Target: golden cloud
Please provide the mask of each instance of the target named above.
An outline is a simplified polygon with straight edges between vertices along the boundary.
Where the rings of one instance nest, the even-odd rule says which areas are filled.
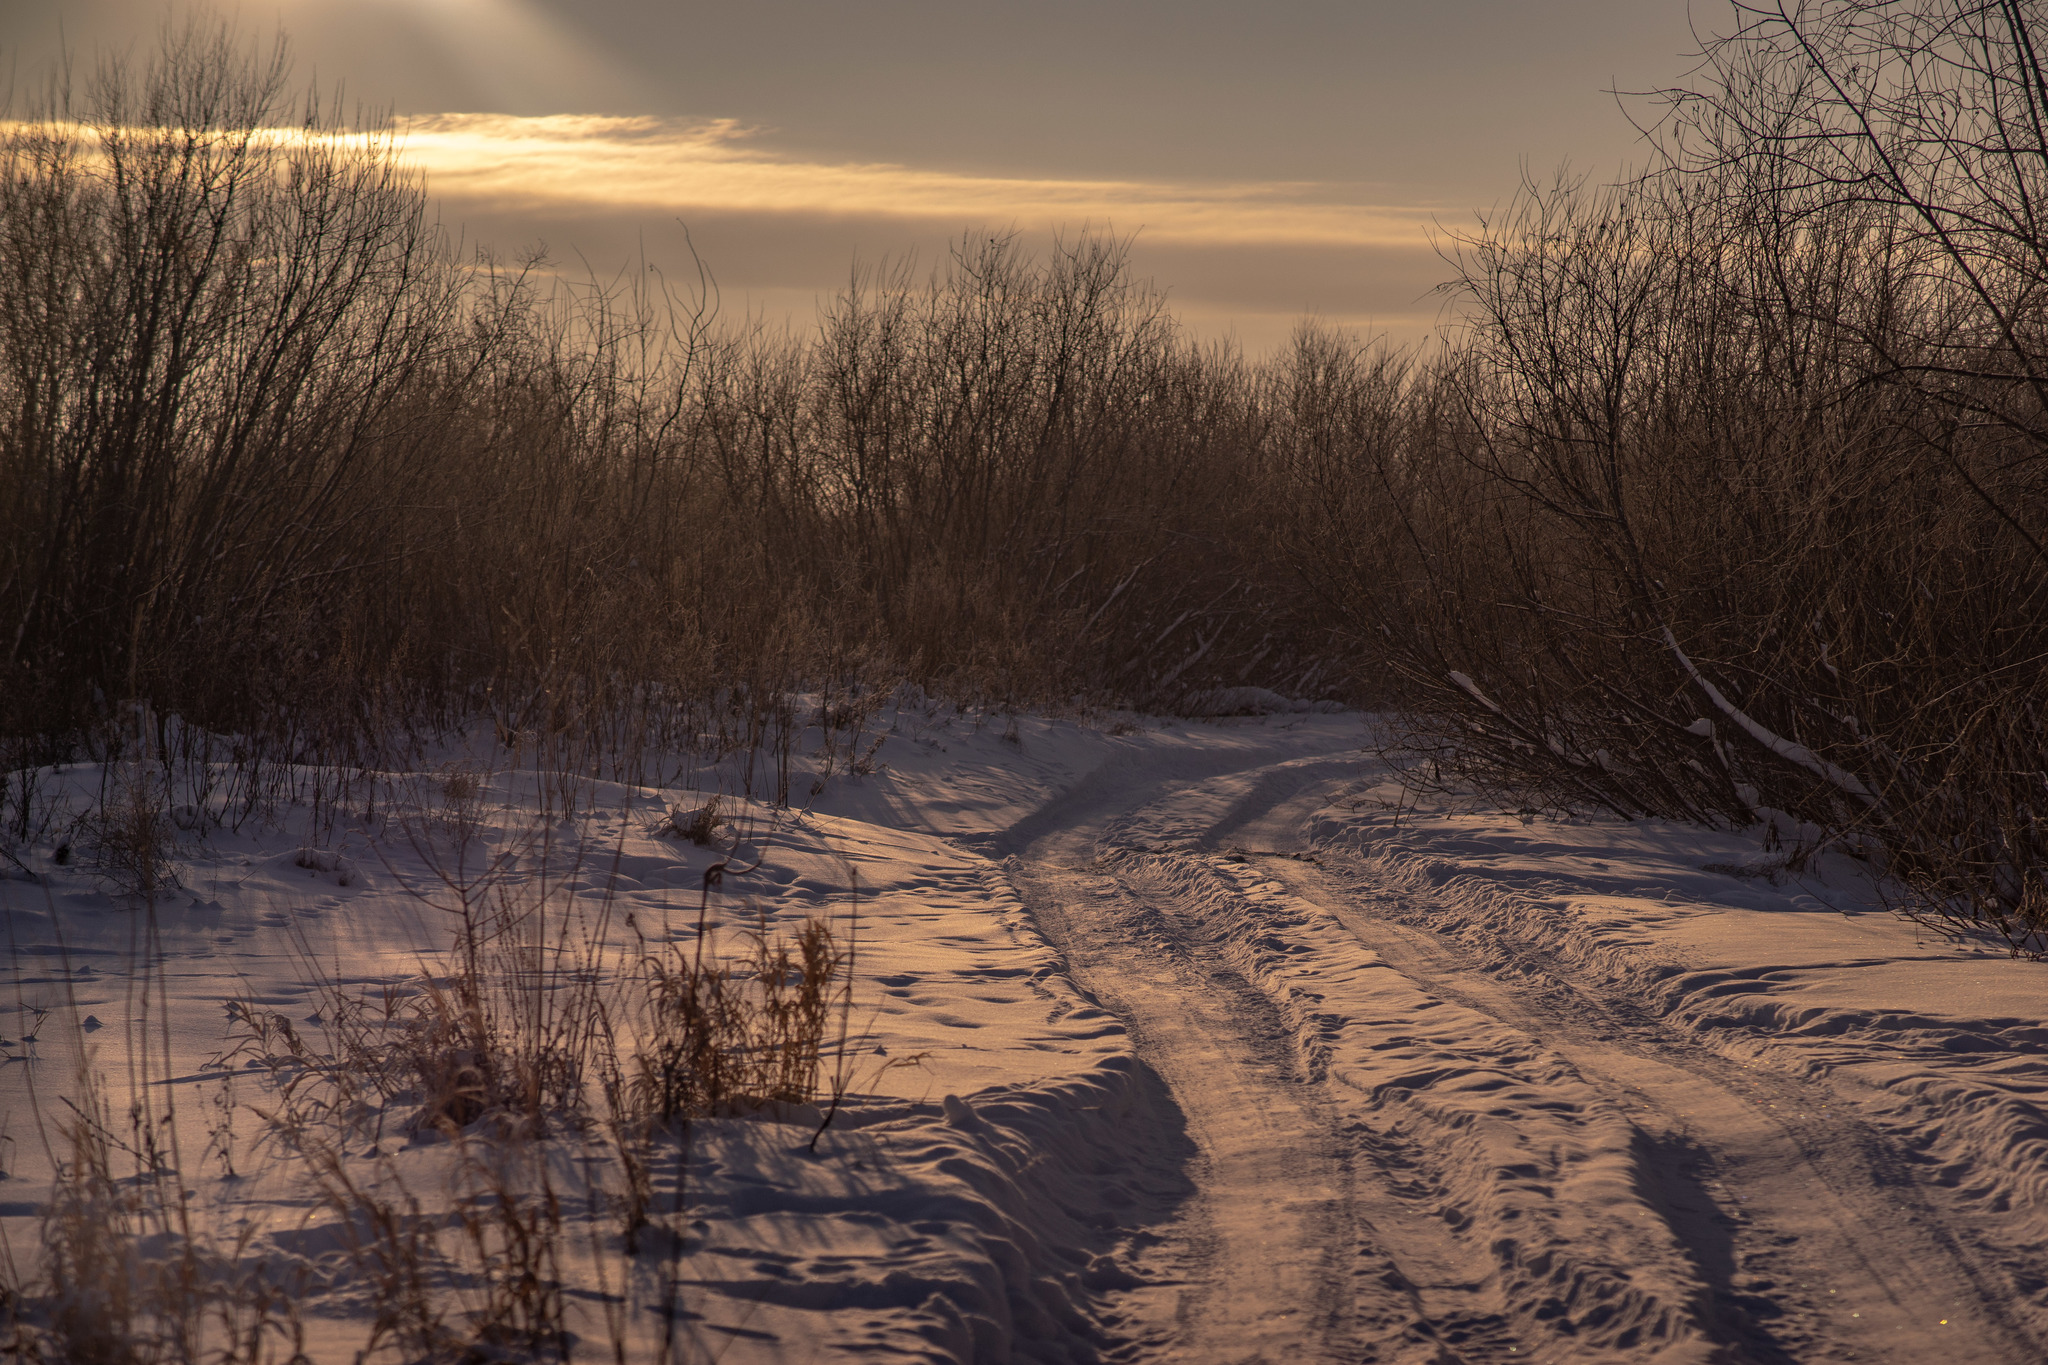
[[[1044,227],[1089,223],[1141,230],[1150,242],[1417,246],[1432,214],[1428,208],[1371,203],[1347,187],[1318,182],[1212,182],[1027,178],[964,174],[885,163],[830,163],[777,155],[734,120],[687,122],[645,117],[444,114],[408,119],[398,131],[403,158],[424,170],[434,191],[443,198],[519,206],[869,216]]]

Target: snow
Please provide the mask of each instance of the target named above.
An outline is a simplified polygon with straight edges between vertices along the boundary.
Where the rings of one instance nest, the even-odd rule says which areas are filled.
[[[1823,758],[1805,746],[1777,735],[1731,702],[1696,666],[1680,647],[1669,627],[1661,630],[1668,647],[1687,674],[1719,711],[1771,752],[1821,777],[1837,789],[1869,804],[1878,798],[1857,776]]]
[[[655,1350],[672,1284],[688,1350],[741,1364],[792,1360],[1383,1359],[1388,1360],[2039,1359],[2048,1346],[2048,968],[1936,936],[1890,913],[1868,866],[1834,850],[1791,868],[1752,832],[1518,815],[1411,790],[1366,750],[1370,720],[1251,694],[1214,698],[1209,722],[985,716],[905,703],[881,712],[876,771],[831,774],[806,809],[782,812],[739,797],[730,764],[693,774],[721,798],[734,838],[707,848],[655,829],[691,793],[599,782],[566,824],[531,770],[488,773],[472,811],[483,849],[521,852],[520,877],[554,879],[596,962],[621,970],[638,942],[691,943],[706,868],[725,857],[735,869],[709,903],[721,942],[823,916],[858,953],[846,1102],[821,1137],[816,1106],[701,1120],[649,1168],[651,1199],[677,1213],[682,1240],[627,1250],[606,1210],[622,1189],[621,1155],[603,1134],[447,1141],[390,1128],[341,1154],[341,1168],[371,1191],[453,1211],[484,1172],[511,1190],[554,1189],[565,1210],[559,1264],[578,1356],[604,1357],[621,1329],[637,1356]],[[411,989],[447,948],[452,924],[430,844],[383,829],[314,840],[306,808],[266,828],[182,832],[176,883],[151,916],[48,843],[16,850],[35,877],[0,881],[14,1007],[0,1024],[0,1228],[18,1259],[36,1245],[57,1154],[43,1140],[92,1066],[119,1113],[146,1039],[156,1092],[176,1099],[179,1168],[199,1217],[239,1258],[305,1274],[308,1354],[352,1361],[375,1317],[357,1229],[318,1197],[257,1112],[280,1071],[234,1057],[229,1000],[276,1012],[316,1036],[333,990]],[[434,1283],[456,1313],[489,1298],[448,1213]],[[80,765],[50,777],[82,803],[102,774]],[[417,804],[438,765],[386,781]]]

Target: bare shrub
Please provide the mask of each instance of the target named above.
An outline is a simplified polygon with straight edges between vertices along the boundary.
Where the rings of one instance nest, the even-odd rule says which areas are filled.
[[[821,693],[831,772],[874,769],[864,707],[904,679],[997,706],[1107,698],[1160,704],[1228,682],[1306,691],[1344,675],[1325,628],[1272,590],[1281,572],[1265,553],[1266,418],[1257,375],[1238,355],[1192,346],[1116,240],[1086,233],[1034,260],[1010,237],[972,234],[927,278],[900,264],[858,274],[808,338],[713,326],[707,279],[675,289],[655,270],[573,284],[541,260],[457,259],[387,131],[353,129],[332,109],[297,117],[284,52],[244,53],[217,27],[175,28],[149,64],[104,63],[75,99],[60,88],[0,139],[0,519],[23,530],[0,548],[0,734],[90,750],[114,695],[153,707],[174,810],[235,824],[310,799],[309,846],[373,815],[379,771],[447,736],[486,729],[565,814],[589,799],[588,782],[740,754],[742,793],[787,803],[810,694]],[[135,331],[142,316],[176,318],[171,330]]]
[[[643,959],[647,974],[646,1031],[629,1081],[635,1109],[662,1123],[768,1101],[802,1104],[818,1099],[821,1057],[829,1036],[836,982],[843,966],[830,928],[819,920],[806,921],[794,941],[772,937],[765,922],[751,934],[752,959],[735,964],[706,955],[701,939],[689,952],[678,946]]]
[[[1957,417],[1958,390],[1935,396],[1892,366],[1968,313],[1889,209],[1858,200],[1800,202],[1771,168],[1782,147],[1760,144],[1751,162],[1677,167],[1627,186],[1537,185],[1456,248],[1465,329],[1458,350],[1419,370],[1304,333],[1293,356],[1292,410],[1330,414],[1302,430],[1282,428],[1297,483],[1296,560],[1345,616],[1401,709],[1395,747],[1518,808],[1583,807],[1745,826],[1775,809],[1865,851],[1918,891],[1909,913],[2033,956],[2048,950],[2035,882],[2048,853],[2023,813],[2040,808],[2041,734],[2034,712],[2048,650],[2039,612],[2048,572],[2027,528],[2034,466],[2011,431]]]
[[[2048,956],[2047,844],[2035,815],[2048,795],[2048,741],[2037,711],[2048,647],[2039,626],[2048,580],[2048,428],[2042,422],[2048,355],[2038,304],[2048,280],[2048,240],[2041,223],[2048,136],[2040,117],[2045,28],[2038,7],[1947,1],[1907,4],[1822,0],[1794,6],[1733,6],[1728,34],[1709,43],[1695,83],[1667,93],[1669,176],[1721,188],[1733,211],[1794,242],[1810,221],[1856,222],[1864,250],[1883,263],[1886,289],[1855,308],[1828,301],[1811,313],[1830,340],[1855,355],[1857,382],[1888,390],[1897,429],[1889,492],[1912,488],[1918,514],[1900,517],[1926,548],[1882,544],[1875,555],[1890,572],[1847,612],[1850,659],[1868,689],[1844,713],[1857,769],[1882,797],[1877,819],[1889,866],[1921,893],[1913,913],[1941,928],[1997,934],[2018,953]]]
[[[124,892],[151,902],[177,883],[173,859],[178,847],[180,832],[169,809],[159,775],[143,764],[123,764],[101,803],[84,817],[80,830],[89,864]]]
[[[1882,851],[1933,920],[2041,952],[2039,662],[2048,585],[2048,347],[2040,328],[2038,22],[2027,7],[1824,0],[1792,7],[1739,6],[1692,87],[1671,94],[1662,161],[1626,186],[1536,185],[1451,247],[1453,324],[1440,348],[1406,353],[1310,327],[1268,364],[1189,341],[1118,239],[1082,233],[1033,258],[1011,236],[971,233],[930,273],[900,263],[859,270],[807,335],[720,325],[705,274],[674,288],[654,269],[572,283],[541,260],[455,259],[390,138],[323,113],[271,137],[289,85],[281,54],[241,54],[218,30],[177,31],[147,69],[107,64],[76,102],[54,97],[0,140],[0,523],[24,529],[0,545],[0,734],[65,753],[99,743],[118,695],[150,709],[171,810],[236,821],[310,800],[311,845],[371,815],[386,760],[487,731],[562,818],[589,808],[597,781],[679,777],[734,756],[742,794],[774,803],[876,762],[863,705],[903,681],[996,715],[1032,705],[1181,707],[1244,686],[1399,707],[1410,752],[1525,809],[1567,805],[1743,825],[1772,808]],[[458,781],[435,796],[451,844],[470,815]],[[813,773],[796,773],[812,714],[826,736]],[[180,318],[170,333],[137,333],[143,315]]]

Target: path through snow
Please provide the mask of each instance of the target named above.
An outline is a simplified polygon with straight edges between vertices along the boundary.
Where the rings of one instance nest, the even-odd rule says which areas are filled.
[[[733,1120],[702,1124],[686,1184],[696,1237],[675,1265],[698,1346],[735,1365],[815,1359],[1293,1361],[2033,1362],[2048,1356],[2048,969],[1926,937],[1874,905],[1861,866],[1836,856],[1797,874],[1764,858],[1755,836],[1417,805],[1363,749],[1357,716],[1295,716],[1108,734],[1068,722],[1023,720],[1014,733],[899,712],[884,773],[830,782],[815,811],[781,833],[745,910],[782,925],[834,903],[850,868],[864,885],[862,1055],[920,1062],[866,1073],[841,1125],[812,1154],[807,1130]],[[364,978],[399,980],[427,933],[391,888],[403,865],[309,894],[261,881],[287,856],[253,835],[240,850],[221,837],[207,856],[248,870],[203,886],[163,929],[179,1084],[202,1085],[226,986],[296,1009],[308,944],[346,947]],[[119,947],[134,912],[29,853],[45,881],[1,885],[23,1004],[80,1016],[123,999]],[[702,855],[641,833],[625,811],[666,797],[617,791],[592,819],[643,925],[678,912]],[[323,1235],[303,1198],[260,1180],[203,1194],[283,1255]],[[0,1226],[19,1247],[36,1211],[34,1162],[16,1162]],[[23,1131],[26,1063],[0,1068],[12,1133]],[[395,1174],[442,1158],[410,1149],[370,1154]],[[334,1280],[334,1322],[361,1311]]]
[[[1332,806],[1385,780],[1372,760],[1345,754],[1283,760],[1196,782],[1148,783],[1141,769],[1011,836],[1010,874],[1080,984],[1130,1023],[1137,1054],[1164,1075],[1201,1148],[1195,1200],[1164,1270],[1185,1285],[1175,1311],[1177,1359],[1401,1359],[2038,1360],[2042,1351],[2041,1198],[2043,1045],[2040,968],[1983,964],[2012,1014],[2002,1019],[1901,1017],[1887,993],[1925,994],[1913,973],[1970,959],[1875,917],[1698,906],[1743,921],[1709,937],[1744,950],[1735,974],[1686,968],[1684,940],[1601,943],[1612,917],[1531,901],[1440,864],[1415,872],[1435,833],[1485,837],[1483,816],[1372,839],[1370,823],[1332,816]],[[1804,967],[1808,994],[1741,1021],[1699,1008],[1720,996],[1762,996]],[[1639,858],[1633,899],[1665,905],[1700,869]],[[1525,859],[1561,858],[1566,902],[1577,843],[1614,855],[1615,827],[1578,826]],[[1931,1171],[1926,1153],[1954,1122],[1980,1127],[1992,1147],[1953,1140],[1950,1162]],[[1929,1056],[1999,1056],[1997,1067],[1925,1067]],[[1865,1009],[1841,1009],[1838,977],[1850,977]],[[1884,1053],[1918,1052],[1923,1066],[1899,1075]],[[1870,1051],[1844,1059],[1840,1039],[1858,1030]],[[1890,962],[1870,955],[1872,931],[1895,950]]]

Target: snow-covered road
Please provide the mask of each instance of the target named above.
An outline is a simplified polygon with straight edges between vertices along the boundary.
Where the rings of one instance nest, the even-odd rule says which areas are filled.
[[[1152,1317],[1145,1337],[1184,1358],[1205,1360],[1359,1358],[1357,1314],[1361,1306],[1362,1234],[1353,1186],[1353,1153],[1328,1090],[1304,1072],[1292,1030],[1274,1002],[1248,981],[1168,883],[1104,836],[1131,797],[1127,789],[1108,797],[1065,804],[1057,827],[1027,839],[1004,867],[1042,931],[1059,947],[1076,985],[1125,1021],[1138,1057],[1165,1080],[1199,1152],[1192,1169],[1197,1195],[1179,1216],[1175,1236],[1141,1267]]]
[[[707,1119],[656,1180],[689,1205],[672,1261],[636,1267],[601,1214],[611,1161],[601,1140],[553,1154],[589,1196],[563,1232],[589,1251],[572,1293],[595,1314],[624,1276],[677,1285],[693,1354],[743,1365],[824,1360],[1285,1362],[1676,1361],[2039,1362],[2048,1344],[2048,968],[1932,937],[1879,907],[1868,869],[1842,854],[1789,859],[1761,833],[1540,816],[1411,792],[1367,750],[1359,716],[1292,714],[1195,724],[986,718],[922,706],[888,716],[885,769],[828,780],[808,813],[750,811],[763,861],[719,913],[738,928],[840,913],[861,887],[854,1094],[821,1143],[802,1124]],[[306,869],[288,814],[278,827],[192,841],[150,930],[165,1069],[196,1151],[257,1151],[252,1118],[220,1068],[223,1000],[254,1001],[320,1027],[321,979],[407,984],[444,928],[420,913],[405,848],[348,835],[349,876]],[[137,908],[45,848],[24,848],[38,880],[0,883],[16,1000],[0,1066],[1,1236],[32,1247],[49,1174],[32,1135],[85,1058],[115,1076],[134,1021]],[[212,1156],[185,1163],[195,1209],[305,1282],[312,1358],[352,1360],[370,1308],[338,1223],[283,1162],[220,1179]],[[662,834],[645,816],[686,794],[603,786],[575,835],[599,849],[562,891],[631,914],[647,933],[688,935],[708,850]],[[429,1190],[450,1148],[416,1138],[350,1158],[395,1189]],[[486,840],[532,825],[530,776],[492,775]],[[451,1260],[441,1273],[456,1309],[479,1281]],[[626,1332],[665,1331],[633,1300]],[[605,1355],[593,1315],[577,1354]]]
[[[1137,767],[1009,835],[1007,871],[1080,986],[1129,1023],[1136,1054],[1164,1077],[1199,1147],[1193,1200],[1145,1271],[1178,1294],[1152,1294],[1154,1336],[1171,1358],[1203,1361],[1596,1359],[2026,1361],[2041,1358],[2039,1304],[2014,1301],[2030,1279],[2022,1248],[1981,1246],[1967,1208],[1915,1177],[1916,1158],[1822,1074],[1788,1072],[1717,1045],[1634,992],[1572,967],[1533,937],[1502,936],[1484,957],[1439,930],[1459,922],[1458,898],[1402,882],[1383,863],[1312,843],[1313,818],[1382,774],[1370,759],[1344,753],[1261,764],[1204,780],[1154,783]],[[2020,1088],[2038,1098],[2039,1049]]]

